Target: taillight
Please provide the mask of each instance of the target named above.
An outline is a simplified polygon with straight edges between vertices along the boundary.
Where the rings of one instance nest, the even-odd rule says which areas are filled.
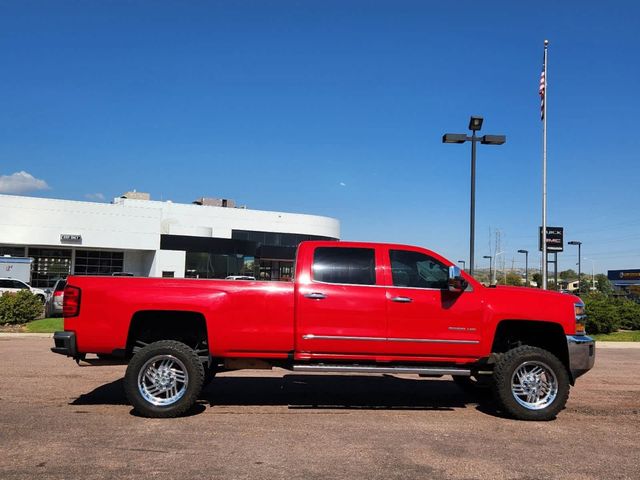
[[[64,290],[58,290],[60,291],[55,291],[53,295],[55,297],[60,297],[64,295]]]
[[[66,286],[64,291],[63,308],[63,317],[71,317],[79,315],[80,306],[80,302],[81,292],[80,288],[71,286]]]

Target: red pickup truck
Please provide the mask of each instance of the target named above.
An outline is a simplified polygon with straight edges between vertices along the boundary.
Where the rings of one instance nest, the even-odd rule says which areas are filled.
[[[117,361],[128,364],[124,380],[126,395],[138,413],[151,417],[173,417],[185,413],[196,401],[204,384],[218,372],[238,369],[282,367],[293,371],[416,374],[424,376],[450,375],[463,386],[484,384],[492,388],[499,409],[519,420],[550,420],[565,406],[571,384],[594,365],[596,343],[584,333],[584,305],[578,297],[528,288],[484,286],[437,253],[418,247],[391,244],[317,241],[300,243],[293,282],[69,276],[64,295],[64,331],[54,333],[54,352],[96,364]]]

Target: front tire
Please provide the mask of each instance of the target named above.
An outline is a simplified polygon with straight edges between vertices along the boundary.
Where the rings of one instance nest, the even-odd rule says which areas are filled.
[[[202,389],[204,377],[204,369],[200,359],[195,351],[181,342],[170,340],[164,340],[149,344],[140,350],[134,355],[127,368],[124,379],[124,387],[127,398],[138,413],[145,417],[162,418],[172,418],[183,414],[195,404]]]
[[[493,392],[499,407],[506,413],[516,419],[523,420],[543,421],[554,419],[559,412],[564,408],[568,398],[570,385],[569,378],[566,368],[558,358],[550,352],[540,348],[528,346],[521,346],[508,351],[502,355],[496,364],[494,370]]]

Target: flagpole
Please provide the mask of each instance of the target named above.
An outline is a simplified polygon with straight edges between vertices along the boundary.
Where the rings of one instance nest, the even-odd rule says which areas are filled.
[[[547,244],[546,240],[547,224],[547,102],[547,62],[548,48],[549,40],[544,40],[544,86],[543,109],[543,183],[542,206],[542,255],[543,259],[542,278],[542,289],[547,290],[548,278],[547,269],[548,265],[547,260]]]

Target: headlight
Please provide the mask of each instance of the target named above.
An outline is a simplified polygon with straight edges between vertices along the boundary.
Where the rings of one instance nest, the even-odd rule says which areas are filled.
[[[585,327],[586,320],[585,307],[584,303],[574,303],[575,313],[575,325],[576,335],[585,335],[586,332]]]

